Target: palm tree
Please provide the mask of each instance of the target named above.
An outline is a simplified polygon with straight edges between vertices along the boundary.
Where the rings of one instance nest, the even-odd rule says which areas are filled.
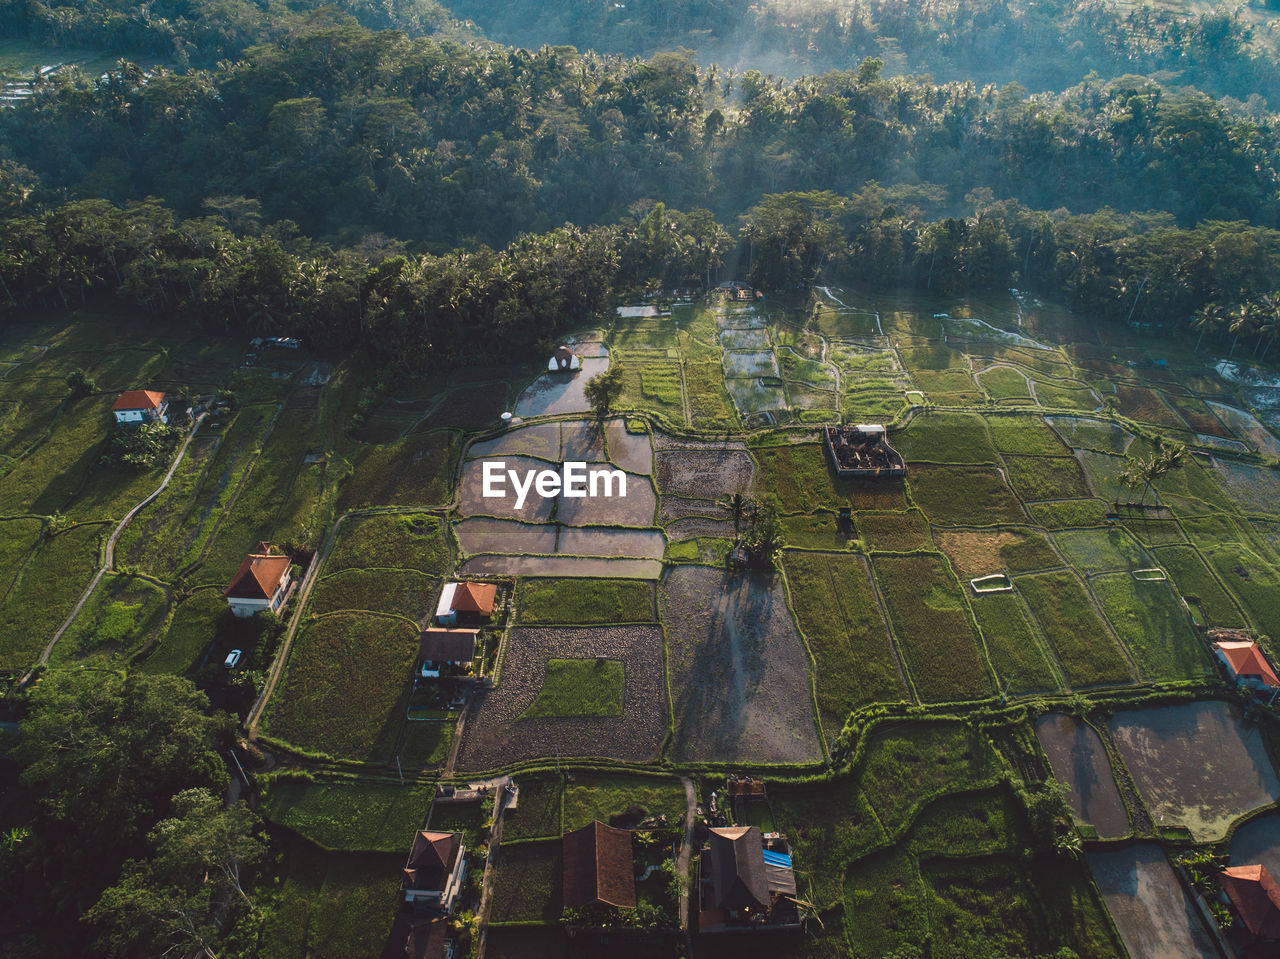
[[[727,512],[734,526],[735,543],[739,540],[741,523],[749,508],[751,502],[741,491],[737,491],[725,497],[718,504]]]

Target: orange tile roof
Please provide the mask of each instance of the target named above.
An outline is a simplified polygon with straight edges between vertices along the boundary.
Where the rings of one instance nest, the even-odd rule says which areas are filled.
[[[1280,889],[1264,865],[1255,864],[1224,869],[1220,878],[1222,886],[1249,932],[1266,940],[1280,940]]]
[[[453,602],[453,609],[458,612],[475,613],[486,616],[491,614],[495,603],[497,588],[495,584],[460,582],[457,587]]]
[[[166,394],[161,391],[135,390],[128,390],[121,394],[113,406],[113,411],[118,411],[144,409],[150,410],[159,408],[163,402]]]
[[[290,557],[283,555],[267,555],[249,554],[244,560],[231,582],[224,591],[224,597],[246,599],[270,599],[287,573],[291,564]]]
[[[1236,675],[1253,676],[1260,676],[1267,685],[1280,686],[1280,681],[1255,642],[1251,641],[1242,642],[1220,642],[1214,645],[1229,662]]]

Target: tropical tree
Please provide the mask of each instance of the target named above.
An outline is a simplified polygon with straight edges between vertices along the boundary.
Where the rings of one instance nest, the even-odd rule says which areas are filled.
[[[1139,505],[1144,505],[1147,493],[1152,490],[1156,482],[1173,470],[1181,468],[1185,463],[1186,447],[1180,444],[1165,441],[1162,439],[1157,441],[1156,447],[1153,453],[1147,456],[1134,455],[1130,457],[1125,468],[1120,475],[1121,482],[1130,489],[1142,488]]]
[[[740,536],[741,524],[748,511],[751,501],[739,490],[721,499],[718,505],[727,512],[734,526],[735,542],[737,542]]]
[[[590,379],[584,389],[585,396],[599,420],[604,420],[609,416],[622,393],[623,385],[621,368],[616,365]]]

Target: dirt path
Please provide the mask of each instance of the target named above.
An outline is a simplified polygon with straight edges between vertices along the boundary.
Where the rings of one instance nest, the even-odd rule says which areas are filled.
[[[680,907],[680,924],[682,931],[688,932],[688,916],[689,884],[687,880],[692,848],[693,833],[696,819],[696,793],[692,780],[687,777],[680,777],[685,790],[687,806],[683,844],[676,860],[676,874],[686,880],[681,884]]]
[[[57,643],[79,614],[103,577],[114,566],[114,549],[119,536],[138,513],[153,502],[165,489],[182,461],[203,420],[207,414],[202,412],[197,417],[193,427],[178,452],[160,485],[126,514],[108,538],[104,552],[104,562],[66,619],[42,652],[36,665],[45,665]]]
[[[510,780],[508,776],[503,776],[490,782],[495,788],[494,824],[489,841],[489,846],[482,881],[481,901],[477,913],[477,917],[480,930],[475,952],[475,959],[484,959],[487,939],[487,927],[492,898],[492,878],[493,866],[497,859],[504,817],[503,815],[508,797],[507,786]]]

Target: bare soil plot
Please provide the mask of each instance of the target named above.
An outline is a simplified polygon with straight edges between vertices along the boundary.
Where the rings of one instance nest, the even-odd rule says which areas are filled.
[[[593,377],[607,370],[609,366],[609,358],[584,357],[580,359],[581,369],[573,373],[545,373],[526,388],[516,403],[515,415],[525,418],[544,415],[587,412],[592,408],[584,393],[585,385]]]
[[[515,456],[534,457],[551,461],[557,460],[559,456],[561,424],[557,423],[523,425],[491,439],[471,443],[466,454],[467,459],[483,459],[497,460]]]
[[[893,624],[895,635],[917,693],[925,702],[948,702],[982,698],[993,692],[991,674],[977,637],[965,612],[965,601],[941,558],[934,555],[895,556],[882,554],[874,557],[873,566]]]
[[[653,450],[648,432],[639,434],[628,432],[623,420],[610,420],[605,424],[606,447],[609,460],[629,473],[649,474],[653,473]]]
[[[676,728],[674,755],[681,760],[796,763],[820,761],[822,755],[814,723],[809,657],[787,606],[781,578],[750,574],[734,575],[708,568],[682,566],[672,570],[661,586],[660,605],[668,631],[669,669]]]
[[[1043,535],[1027,530],[987,530],[947,529],[935,532],[938,546],[948,556],[961,578],[972,578],[1007,571],[1014,573],[1061,566],[1061,559],[1053,550]]]
[[[1224,459],[1214,459],[1216,475],[1234,500],[1246,511],[1268,514],[1280,513],[1280,474],[1268,468],[1251,466]]]
[[[455,524],[453,530],[463,553],[471,556],[490,553],[507,554],[551,554],[557,551],[558,527],[550,523],[529,523],[485,517],[472,517]]]
[[[726,520],[720,520],[691,516],[667,522],[665,527],[669,540],[673,542],[701,537],[732,537],[734,533],[733,524]]]
[[[913,499],[932,523],[940,525],[975,525],[1018,524],[1027,522],[1027,515],[997,469],[989,467],[938,466],[913,466],[907,475]]]
[[[482,770],[530,759],[550,757],[597,757],[644,763],[656,759],[669,723],[663,672],[663,637],[657,626],[600,627],[514,628],[509,632],[498,685],[482,694],[471,721],[466,725],[458,761],[460,769]],[[592,660],[602,658],[623,663],[623,700],[621,716],[520,718],[540,693],[551,658]]]
[[[1116,392],[1120,412],[1136,420],[1174,429],[1182,429],[1185,424],[1181,417],[1164,402],[1162,393],[1148,388],[1117,385]]]
[[[1229,852],[1230,865],[1235,866],[1262,863],[1273,876],[1280,874],[1280,813],[1270,812],[1261,815],[1238,827],[1232,835]]]
[[[1124,454],[1135,437],[1122,427],[1105,420],[1079,417],[1052,416],[1045,418],[1067,445],[1077,449],[1089,449],[1105,453]]]
[[[555,497],[540,497],[532,487],[520,509],[514,508],[518,499],[508,476],[500,488],[506,493],[501,497],[484,497],[483,461],[473,460],[463,464],[459,486],[459,512],[463,517],[479,515],[521,520],[534,523],[544,523],[550,521],[557,502]],[[514,456],[504,459],[506,470],[514,470],[523,479],[526,470],[541,471],[549,468],[546,462],[525,457]]]
[[[1150,959],[1217,959],[1218,951],[1212,939],[1201,923],[1164,854],[1157,844],[1146,842],[1123,847],[1089,851],[1086,858],[1112,918],[1130,955]]]
[[[1255,725],[1244,726],[1236,709],[1224,702],[1207,701],[1116,712],[1107,723],[1122,757],[1151,813],[1165,825],[1184,824],[1199,843],[1221,839],[1230,823],[1248,811],[1280,799],[1280,781],[1271,765],[1261,732]]]
[[[614,483],[612,496],[561,497],[551,501],[556,503],[555,519],[564,524],[574,526],[596,525],[649,526],[654,523],[657,507],[657,498],[650,477],[646,475],[625,474],[625,496],[618,495],[621,485]],[[615,467],[606,463],[589,463],[586,469],[588,475],[597,472],[606,473],[614,471]]]
[[[598,421],[592,420],[561,422],[560,427],[560,438],[559,459],[563,461],[601,461],[606,458],[604,429]]]
[[[665,524],[682,519],[691,518],[703,519],[709,522],[724,521],[727,516],[727,512],[713,500],[705,499],[689,499],[675,496],[663,495],[659,501],[659,524]],[[731,525],[727,528],[732,529]]]
[[[1209,405],[1235,434],[1254,444],[1261,452],[1273,456],[1280,456],[1280,440],[1251,413],[1229,405],[1208,401]]]
[[[665,540],[661,532],[657,530],[611,528],[607,527],[571,528],[561,528],[557,553],[568,555],[661,559],[665,549]]]
[[[657,579],[662,571],[662,562],[658,560],[561,556],[484,555],[469,559],[459,567],[460,575],[476,576],[511,575],[547,577],[593,577],[635,579]]]
[[[723,449],[706,446],[699,449],[673,450],[660,450],[655,455],[656,477],[658,487],[664,497],[671,496],[714,501],[735,491],[748,492],[755,472],[755,465],[750,455],[744,449]]]
[[[1094,827],[1102,839],[1121,838],[1129,833],[1128,815],[1113,776],[1109,760],[1102,742],[1096,730],[1077,717],[1051,712],[1038,719],[1035,726],[1036,735],[1049,760],[1055,777],[1069,788],[1071,806],[1077,821]]]

